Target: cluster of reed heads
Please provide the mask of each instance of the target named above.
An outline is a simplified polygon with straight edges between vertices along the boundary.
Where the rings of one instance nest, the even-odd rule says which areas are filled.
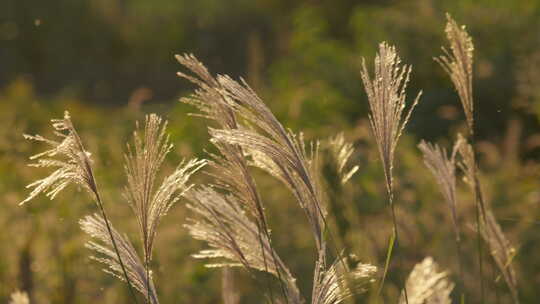
[[[385,265],[381,267],[353,260],[344,248],[339,248],[328,222],[327,202],[333,198],[326,196],[321,180],[319,153],[321,146],[329,146],[342,184],[348,183],[359,167],[348,164],[354,148],[341,134],[328,141],[306,141],[302,133],[296,133],[284,127],[256,93],[243,80],[237,81],[225,75],[214,76],[192,55],[177,55],[177,59],[189,72],[177,74],[198,86],[192,96],[180,100],[199,109],[198,115],[212,121],[212,127],[208,128],[211,142],[218,152],[208,154],[208,159],[183,160],[173,172],[158,180],[163,162],[173,147],[166,130],[167,122],[154,114],[147,115],[144,126],[136,126],[132,142],[128,143],[124,166],[127,182],[122,193],[137,219],[141,248],[135,248],[127,235],[116,230],[107,213],[93,169],[92,154],[86,149],[73,124],[68,111],[63,118],[51,121],[58,140],[47,139],[38,135],[25,137],[51,146],[49,150],[33,156],[31,166],[50,168],[54,171],[48,176],[29,185],[32,190],[22,205],[42,193],[53,199],[66,187],[74,184],[87,192],[96,205],[98,211],[79,220],[81,229],[93,239],[85,245],[96,253],[92,258],[106,266],[106,272],[126,282],[133,302],[157,304],[159,300],[152,274],[152,255],[160,221],[178,201],[185,200],[193,216],[184,224],[193,238],[205,242],[209,248],[193,254],[194,258],[209,260],[208,267],[243,267],[264,292],[261,302],[301,304],[310,301],[314,304],[336,304],[351,300],[368,291],[381,290],[391,263],[400,263],[399,228],[395,206],[393,172],[395,149],[415,106],[420,100],[420,92],[408,106],[406,93],[412,66],[402,64],[395,47],[382,42],[374,61],[374,73],[369,72],[366,62],[362,62],[361,77],[369,102],[369,120],[382,165],[393,224]],[[430,256],[419,262],[402,282],[402,291],[398,303],[452,303],[452,297],[467,301],[467,287],[463,286],[462,243],[456,180],[461,175],[474,194],[476,210],[475,226],[480,277],[483,278],[484,250],[488,250],[515,303],[519,301],[515,270],[511,264],[516,251],[504,235],[483,194],[475,152],[475,126],[473,88],[473,42],[465,28],[458,25],[448,14],[446,32],[450,47],[435,59],[449,76],[458,93],[467,122],[468,134],[458,136],[449,153],[445,147],[422,141],[418,146],[424,156],[425,165],[430,170],[451,213],[455,234],[456,257],[459,266],[456,284],[451,281],[449,272],[443,270]],[[285,185],[304,212],[313,237],[316,250],[311,295],[307,296],[298,286],[295,276],[274,246],[265,209],[265,202],[258,189],[251,167],[262,169]],[[191,184],[190,177],[203,168],[213,181],[208,184]],[[224,284],[223,301],[228,304],[238,303],[239,297],[229,284]],[[28,303],[28,296],[17,291],[12,297],[12,303]],[[255,276],[256,271],[268,274]]]

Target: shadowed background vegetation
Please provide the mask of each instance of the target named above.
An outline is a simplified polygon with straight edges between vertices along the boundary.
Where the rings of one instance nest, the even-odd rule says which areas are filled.
[[[126,183],[122,166],[125,144],[134,125],[148,113],[156,112],[168,119],[175,149],[165,162],[170,171],[182,157],[204,156],[203,149],[211,149],[204,120],[185,115],[193,109],[176,101],[194,88],[174,75],[181,68],[172,55],[176,53],[194,53],[214,72],[244,78],[256,90],[286,127],[305,132],[308,139],[326,138],[342,131],[356,149],[351,161],[361,168],[344,189],[329,186],[331,223],[339,240],[362,261],[382,267],[392,225],[387,205],[383,174],[367,119],[367,100],[360,79],[361,56],[372,59],[380,41],[394,43],[404,61],[413,65],[410,94],[421,89],[425,92],[396,151],[395,188],[403,266],[392,265],[383,295],[388,303],[396,302],[400,288],[397,282],[428,254],[434,257],[443,268],[457,274],[450,214],[416,146],[421,138],[449,146],[456,133],[465,129],[465,118],[449,78],[432,58],[440,54],[444,39],[445,12],[450,12],[459,23],[466,25],[475,43],[475,82],[477,140],[484,190],[505,233],[517,248],[515,260],[522,303],[535,303],[540,276],[539,216],[540,190],[540,1],[459,0],[449,1],[336,1],[234,0],[230,1],[140,0],[51,1],[9,0],[0,3],[0,150],[0,303],[15,289],[27,290],[34,303],[90,303],[99,299],[107,303],[127,303],[128,293],[124,286],[101,272],[98,264],[88,259],[89,251],[83,246],[87,238],[80,230],[77,219],[96,210],[88,198],[74,188],[62,193],[55,202],[42,197],[20,208],[17,204],[28,194],[24,186],[37,178],[35,170],[26,168],[27,157],[42,149],[23,140],[22,133],[50,135],[49,120],[68,110],[96,162],[95,168],[107,210],[117,227],[136,236],[136,223],[119,191]],[[189,257],[204,245],[191,239],[183,226],[187,211],[182,202],[174,207],[160,226],[155,255],[156,282],[162,303],[220,303],[221,270],[205,269],[202,262]],[[299,288],[309,291],[314,253],[309,228],[292,197],[273,180],[255,170],[267,209],[275,245],[299,280]],[[460,190],[460,209],[465,241],[465,279],[472,304],[479,297],[474,250],[474,207],[470,193]],[[243,304],[261,302],[259,288],[242,272],[234,271]],[[486,278],[489,303],[498,296],[504,304],[509,296],[503,281],[487,263]]]

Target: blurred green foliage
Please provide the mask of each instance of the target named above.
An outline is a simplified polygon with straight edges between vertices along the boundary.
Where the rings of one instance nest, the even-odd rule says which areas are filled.
[[[206,138],[206,121],[185,115],[193,109],[176,101],[177,97],[187,95],[192,87],[174,76],[179,67],[172,54],[192,51],[215,72],[245,77],[287,127],[304,131],[309,139],[324,138],[342,131],[357,148],[352,161],[361,168],[347,187],[337,190],[328,185],[334,229],[341,244],[364,261],[382,266],[391,229],[381,168],[366,120],[367,102],[358,74],[362,56],[370,62],[381,40],[395,44],[404,61],[413,65],[410,95],[421,89],[425,92],[397,152],[396,189],[402,236],[404,266],[392,268],[383,296],[388,303],[395,303],[400,290],[395,279],[405,274],[426,255],[432,255],[443,267],[457,274],[450,216],[431,176],[422,163],[416,145],[421,137],[448,145],[465,124],[452,84],[432,58],[440,54],[444,39],[445,12],[450,12],[459,23],[466,24],[475,42],[475,93],[482,178],[489,199],[502,226],[519,251],[516,259],[522,303],[535,303],[540,271],[539,226],[540,181],[540,0],[366,1],[203,0],[199,1],[143,0],[50,1],[8,0],[0,4],[0,148],[0,302],[6,302],[9,293],[18,288],[28,290],[35,303],[90,303],[97,300],[107,303],[126,302],[129,294],[122,284],[99,271],[100,265],[88,259],[89,251],[82,246],[87,238],[78,228],[77,219],[96,210],[92,204],[78,189],[67,190],[54,202],[43,197],[22,207],[16,206],[26,195],[25,185],[38,178],[38,171],[26,167],[27,157],[44,148],[24,141],[21,133],[50,135],[49,121],[69,109],[84,141],[95,157],[98,179],[114,224],[136,239],[135,221],[119,192],[125,183],[121,157],[136,120],[141,120],[145,113],[156,112],[168,118],[176,152],[168,158],[167,167],[172,167],[183,157],[204,156],[204,149],[212,149]],[[182,225],[187,212],[180,202],[161,224],[156,247],[156,282],[162,303],[220,303],[220,271],[204,268],[202,262],[189,257],[203,245],[190,239]],[[269,177],[256,171],[278,250],[299,278],[300,289],[309,294],[314,255],[307,225],[292,197]],[[472,196],[464,190],[460,194],[461,222],[466,232],[467,268],[465,283],[472,304],[479,296],[474,253],[473,211]],[[243,303],[259,303],[261,292],[249,276],[236,272]],[[507,293],[502,280],[496,281],[488,270],[490,301],[497,293],[505,302]],[[371,295],[366,302],[378,303]]]

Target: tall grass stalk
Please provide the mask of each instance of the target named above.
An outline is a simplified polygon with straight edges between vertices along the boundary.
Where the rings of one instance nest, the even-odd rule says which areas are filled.
[[[56,135],[63,139],[61,142],[47,139],[39,135],[25,135],[26,139],[43,142],[53,147],[52,149],[43,152],[30,157],[31,160],[37,160],[37,162],[29,165],[34,167],[55,168],[57,169],[49,176],[28,185],[27,188],[34,188],[27,198],[20,203],[23,204],[31,200],[41,193],[45,193],[50,199],[54,199],[58,193],[70,184],[76,184],[80,186],[90,194],[97,206],[105,222],[106,228],[131,296],[134,302],[137,303],[137,299],[113,234],[108,217],[98,190],[93,171],[92,166],[91,154],[85,149],[81,139],[73,125],[69,112],[65,111],[63,119],[56,119],[52,120],[52,125],[55,130]]]
[[[413,110],[420,98],[421,92],[417,95],[409,109],[405,114],[406,89],[411,71],[411,66],[401,64],[401,60],[397,54],[395,47],[384,42],[379,45],[379,50],[374,61],[374,75],[372,79],[363,59],[361,73],[362,79],[368,99],[370,111],[369,120],[377,145],[384,172],[388,197],[388,201],[390,206],[393,226],[392,244],[389,248],[383,278],[379,290],[381,290],[385,280],[393,251],[398,251],[399,245],[399,234],[394,199],[393,174],[393,167],[395,150],[399,139],[408,121]],[[404,287],[405,298],[407,302],[407,291]],[[401,256],[398,261],[401,265]]]
[[[459,26],[451,16],[447,13],[447,24],[445,30],[450,46],[450,52],[443,48],[445,54],[435,59],[450,77],[459,96],[467,120],[468,132],[468,142],[464,139],[458,149],[462,158],[460,166],[465,173],[466,180],[474,193],[475,205],[479,272],[481,287],[481,303],[485,300],[482,238],[487,243],[491,254],[504,277],[515,303],[520,303],[517,291],[515,274],[511,262],[515,251],[506,238],[485,200],[479,178],[478,163],[475,148],[476,136],[475,129],[473,89],[472,85],[473,75],[472,71],[474,46],[471,38],[464,26]]]

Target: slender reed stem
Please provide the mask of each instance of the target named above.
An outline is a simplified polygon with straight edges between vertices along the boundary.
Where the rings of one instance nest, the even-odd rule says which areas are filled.
[[[462,301],[466,300],[465,299],[464,288],[464,277],[463,266],[462,257],[461,242],[461,238],[458,230],[456,233],[456,237],[455,241],[456,245],[456,251],[458,266],[460,279],[459,286],[459,290],[461,294]]]
[[[393,225],[393,229],[395,234],[394,245],[395,248],[394,251],[398,251],[399,249],[399,238],[397,220],[394,203],[393,200],[393,189],[391,189],[389,193],[389,200],[391,208],[392,219]],[[408,294],[407,292],[406,281],[403,285],[403,289],[406,303],[408,304]],[[402,266],[402,256],[398,254],[398,266],[401,270]]]
[[[259,220],[257,220],[258,237],[261,250],[263,258],[263,262],[264,266],[266,272],[268,272],[268,264],[266,259],[266,255],[264,252],[264,246],[261,232],[262,226]],[[281,280],[281,276],[280,271],[276,264],[276,271],[278,275],[280,283],[284,298],[285,298],[287,303],[289,303],[288,298],[283,288]],[[274,303],[273,298],[274,298],[273,294],[273,290],[269,280],[267,277],[266,281],[267,285],[267,288],[269,291],[270,300],[272,304]]]
[[[150,274],[149,261],[148,257],[145,257],[145,268],[146,276],[147,294],[146,301],[147,303],[151,303],[150,298]]]
[[[496,261],[493,259],[491,259],[492,263],[491,261],[492,278],[494,286],[495,296],[496,304],[500,304],[500,297],[497,284],[497,275]]]
[[[482,246],[482,242],[480,230],[480,212],[478,204],[476,204],[475,212],[476,214],[476,218],[477,240],[478,259],[479,267],[480,285],[481,295],[481,303],[485,302],[484,301],[484,290],[483,271]]]
[[[112,231],[107,214],[106,214],[100,195],[95,186],[95,182],[93,180],[93,192],[95,193],[96,201],[107,228],[107,230],[111,239],[112,244],[118,259],[120,265],[129,290],[132,297],[135,303],[138,304],[137,298],[134,291],[132,286],[122,259],[120,254],[114,237]]]
[[[384,285],[388,270],[393,254],[393,252],[398,250],[399,246],[399,236],[396,213],[394,203],[393,187],[390,179],[387,179],[388,193],[388,198],[390,206],[392,220],[393,226],[393,233],[389,247],[382,280],[378,292],[379,296]],[[408,295],[406,285],[406,283],[403,284],[403,289],[406,303],[408,304]],[[401,270],[402,266],[402,256],[398,254],[398,266]]]
[[[469,131],[470,139],[473,152],[472,154],[473,158],[473,164],[472,168],[474,181],[472,181],[474,186],[476,211],[477,244],[478,252],[479,274],[480,277],[481,303],[483,303],[485,298],[485,293],[483,263],[483,257],[482,259],[483,251],[481,231],[481,217],[484,217],[482,220],[486,223],[485,214],[484,201],[480,186],[478,177],[477,162],[476,154],[474,125],[471,125]]]

